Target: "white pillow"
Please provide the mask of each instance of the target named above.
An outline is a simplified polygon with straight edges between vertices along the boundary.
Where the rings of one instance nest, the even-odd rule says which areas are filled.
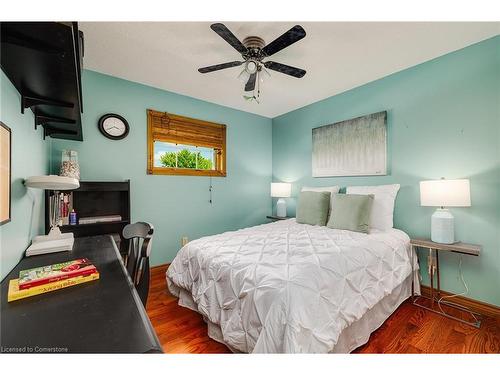
[[[327,187],[302,187],[301,191],[325,192],[329,192],[331,193],[331,197],[332,199],[333,194],[337,194],[339,192],[340,188],[339,186],[329,186]],[[332,209],[332,205],[333,201],[334,200],[330,199],[330,206],[328,214],[328,219],[329,217]]]
[[[370,220],[370,227],[384,231],[393,228],[393,217],[395,201],[400,185],[398,184],[394,184],[392,185],[368,186],[350,186],[346,188],[346,194],[360,194],[364,195],[373,194],[374,198]]]

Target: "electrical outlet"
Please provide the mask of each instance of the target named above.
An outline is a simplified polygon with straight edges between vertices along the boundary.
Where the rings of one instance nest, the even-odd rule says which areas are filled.
[[[184,246],[189,242],[189,241],[188,237],[182,237],[181,240],[181,245]]]

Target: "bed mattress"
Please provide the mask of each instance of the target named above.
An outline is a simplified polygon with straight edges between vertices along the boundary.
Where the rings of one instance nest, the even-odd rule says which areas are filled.
[[[295,218],[212,236],[204,237],[189,243],[181,249],[167,271],[167,283],[171,292],[181,298],[180,303],[201,313],[209,324],[209,333],[235,351],[254,353],[328,353],[340,348],[352,350],[352,343],[342,344],[350,339],[341,334],[351,327],[364,326],[370,313],[382,307],[389,315],[407,296],[411,271],[409,238],[404,232],[394,229],[366,234],[295,223]],[[378,312],[376,319],[370,318],[370,330],[376,329],[380,323],[381,316]]]

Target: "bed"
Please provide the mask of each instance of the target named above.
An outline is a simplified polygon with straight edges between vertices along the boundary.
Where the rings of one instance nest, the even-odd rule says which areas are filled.
[[[410,263],[414,259],[414,270],[418,269],[415,256],[410,253],[409,238],[403,231],[392,229],[384,231],[372,230],[367,234],[297,223],[294,218],[198,239],[189,243],[181,249],[169,267],[166,275],[169,291],[179,298],[179,304],[199,312],[207,322],[209,336],[223,343],[235,352],[258,353],[348,353],[367,342],[371,333],[381,325],[411,293],[411,280],[415,279],[415,292],[419,293],[418,278]]]

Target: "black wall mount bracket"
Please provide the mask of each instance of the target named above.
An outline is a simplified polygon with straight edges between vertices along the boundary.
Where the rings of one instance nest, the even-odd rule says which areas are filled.
[[[73,108],[75,104],[68,102],[60,101],[47,98],[39,97],[32,95],[27,95],[21,94],[21,113],[25,114],[24,113],[24,109],[29,108],[40,105],[47,105],[61,107],[69,108]]]

